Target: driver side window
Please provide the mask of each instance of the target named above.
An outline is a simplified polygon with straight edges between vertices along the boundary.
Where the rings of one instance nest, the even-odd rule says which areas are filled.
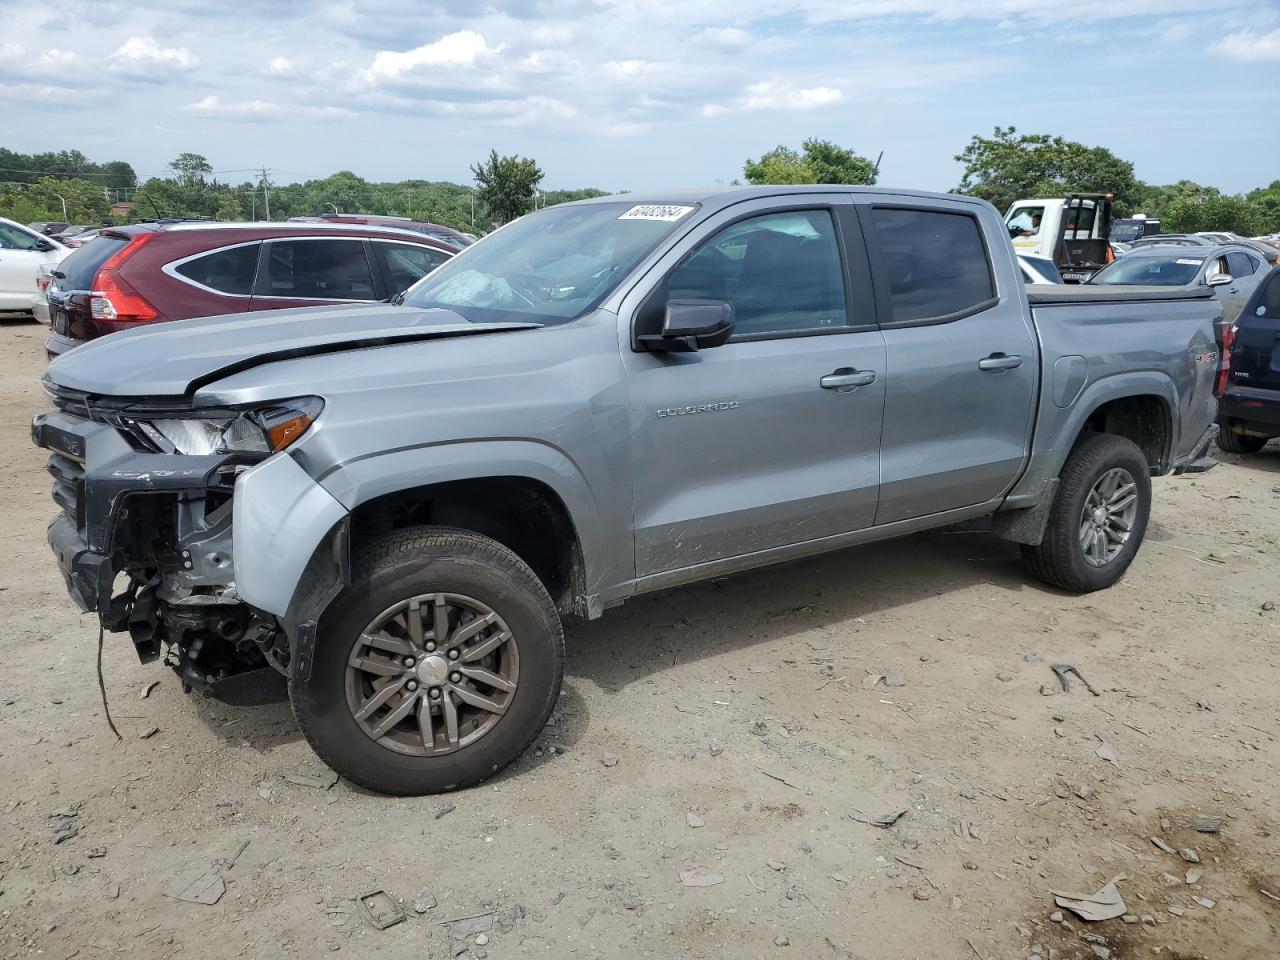
[[[763,215],[732,223],[708,239],[670,274],[665,283],[665,299],[695,299],[728,301],[734,308],[735,322],[734,339],[848,326],[843,272],[832,217],[827,210],[797,210]]]
[[[0,223],[0,249],[19,250],[29,251],[36,249],[38,241],[36,237],[8,224]]]

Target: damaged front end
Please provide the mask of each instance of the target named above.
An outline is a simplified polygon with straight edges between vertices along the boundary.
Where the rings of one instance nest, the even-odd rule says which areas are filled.
[[[50,391],[56,410],[36,416],[32,425],[33,442],[50,451],[48,469],[53,479],[53,498],[62,511],[49,526],[48,537],[71,596],[82,611],[96,613],[106,631],[128,633],[142,662],[164,659],[181,676],[184,686],[235,704],[279,699],[288,670],[288,642],[275,617],[244,602],[236,589],[232,543],[233,507],[237,477],[301,436],[319,413],[322,402],[312,397],[251,409],[194,410],[187,406],[95,398],[54,387]]]

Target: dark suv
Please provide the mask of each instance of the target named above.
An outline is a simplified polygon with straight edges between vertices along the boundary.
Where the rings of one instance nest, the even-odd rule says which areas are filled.
[[[107,229],[71,254],[56,268],[48,293],[51,329],[46,348],[51,358],[96,337],[148,323],[339,302],[384,300],[403,291],[456,253],[452,248],[423,234],[396,229],[322,223],[231,224],[202,221],[167,221]]]
[[[1234,323],[1223,335],[1222,368],[1219,384],[1218,422],[1221,428],[1217,443],[1224,451],[1247,454],[1259,452],[1271,438],[1280,436],[1280,268],[1276,268],[1259,284]]]

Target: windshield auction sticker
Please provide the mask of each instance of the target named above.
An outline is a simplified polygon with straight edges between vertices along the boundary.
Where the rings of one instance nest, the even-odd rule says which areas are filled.
[[[635,205],[617,218],[621,220],[640,220],[674,222],[682,218],[693,210],[694,206],[678,205],[650,204]]]
[[[1191,265],[1198,266],[1202,264],[1204,260],[1198,259],[1177,259],[1176,263],[1180,265]]]

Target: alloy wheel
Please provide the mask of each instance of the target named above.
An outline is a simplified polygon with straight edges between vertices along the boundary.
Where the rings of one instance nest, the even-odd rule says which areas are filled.
[[[1102,474],[1094,484],[1086,497],[1080,519],[1079,540],[1086,560],[1093,566],[1102,567],[1112,561],[1122,550],[1130,537],[1138,508],[1137,484],[1130,472],[1118,466]]]

